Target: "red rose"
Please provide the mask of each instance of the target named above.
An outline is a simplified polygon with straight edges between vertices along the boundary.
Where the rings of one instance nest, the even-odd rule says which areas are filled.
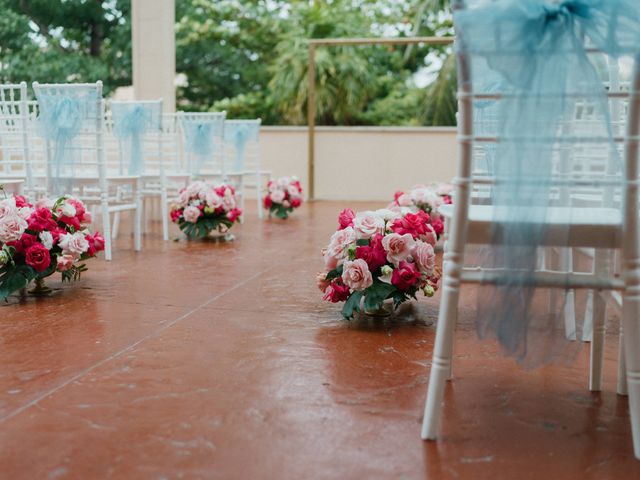
[[[301,206],[302,201],[300,198],[296,197],[291,200],[291,205],[293,208],[297,208]]]
[[[41,207],[35,210],[31,215],[28,220],[28,226],[29,230],[38,232],[55,229],[57,228],[57,224],[53,218],[51,211],[47,208]]]
[[[268,195],[264,197],[263,204],[266,209],[270,209],[273,204],[273,203],[269,195]]]
[[[412,263],[404,261],[399,263],[399,267],[394,270],[392,275],[391,282],[396,287],[401,290],[407,290],[414,286],[419,281],[421,274]]]
[[[18,254],[25,254],[26,250],[33,245],[37,243],[37,237],[33,235],[28,233],[24,233],[21,238],[17,241],[7,242],[7,245],[15,248]]]
[[[337,303],[342,301],[346,301],[350,295],[350,291],[348,286],[344,285],[340,279],[336,279],[328,286],[323,297],[324,300],[329,301],[333,303]]]
[[[65,228],[63,228],[57,227],[49,231],[52,234],[53,240],[54,245],[58,243],[59,239],[60,236],[65,234],[68,233]]]
[[[89,247],[86,253],[88,256],[93,257],[99,252],[104,250],[104,246],[105,240],[99,232],[97,232],[93,235],[89,234],[85,235],[85,237],[89,245]]]
[[[340,212],[338,219],[340,225],[339,230],[341,230],[353,225],[353,220],[355,217],[355,213],[351,208],[346,208]]]
[[[32,205],[28,202],[24,196],[18,195],[14,195],[16,206],[18,208],[28,207],[32,207]]]
[[[72,217],[68,217],[63,215],[60,215],[58,219],[58,220],[66,225],[70,226],[74,228],[74,230],[79,230],[81,229],[81,225],[79,220],[77,216]]]
[[[227,213],[227,217],[231,222],[235,222],[242,214],[242,210],[238,208],[234,208],[234,209]]]
[[[416,239],[430,231],[428,225],[431,217],[424,211],[420,211],[416,214],[408,213],[403,217],[395,220],[391,227],[391,230],[399,235],[410,234]]]
[[[369,246],[358,246],[355,252],[356,258],[364,259],[372,273],[374,272],[380,267],[386,264],[387,259],[386,258],[387,255],[381,242],[383,238],[381,234],[377,234],[371,238]]]
[[[25,263],[31,267],[38,272],[42,272],[46,270],[49,266],[51,260],[49,251],[40,243],[35,243],[26,250],[25,255]]]
[[[170,214],[171,220],[175,223],[177,223],[182,215],[183,211],[183,209],[173,209],[175,210],[171,210]]]
[[[431,224],[435,232],[438,237],[443,233],[444,229],[444,224],[441,218],[436,218],[431,220]]]

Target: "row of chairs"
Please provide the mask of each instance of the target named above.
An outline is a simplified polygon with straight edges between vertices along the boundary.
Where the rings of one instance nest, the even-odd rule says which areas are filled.
[[[263,185],[271,173],[262,169],[259,145],[260,120],[227,120],[225,112],[164,114],[162,100],[140,101],[104,101],[102,94],[102,83],[76,84],[33,84],[34,99],[29,98],[26,82],[18,84],[0,85],[0,181],[8,190],[21,191],[32,199],[69,193],[81,199],[101,217],[105,240],[105,259],[112,259],[111,239],[117,235],[121,212],[133,212],[134,249],[140,251],[142,243],[143,216],[147,225],[149,216],[143,214],[159,204],[164,239],[169,240],[168,207],[171,198],[190,181],[196,179],[231,182],[235,185],[243,208],[248,188],[255,189],[259,205]]]

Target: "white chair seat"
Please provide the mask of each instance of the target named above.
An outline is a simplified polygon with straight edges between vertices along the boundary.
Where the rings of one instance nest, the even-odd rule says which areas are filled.
[[[569,245],[579,247],[612,248],[620,247],[622,243],[622,216],[620,210],[611,208],[574,209],[558,207],[548,209],[547,214],[548,219],[545,228],[547,232],[545,244],[551,246],[564,246]],[[467,238],[467,242],[473,244],[483,244],[490,243],[496,224],[494,216],[494,207],[489,205],[471,205],[469,208]],[[445,205],[439,208],[439,213],[449,220],[453,217],[454,205]],[[570,217],[569,223],[565,220]]]

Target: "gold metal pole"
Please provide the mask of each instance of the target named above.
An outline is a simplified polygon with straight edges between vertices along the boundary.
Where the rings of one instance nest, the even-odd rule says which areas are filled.
[[[315,60],[315,44],[310,41],[308,52],[308,90],[307,103],[308,125],[308,192],[310,201],[315,199],[315,128],[316,106],[316,97],[315,93],[316,85]]]

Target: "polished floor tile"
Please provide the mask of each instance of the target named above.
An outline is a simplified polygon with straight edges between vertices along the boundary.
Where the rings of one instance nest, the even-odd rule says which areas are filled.
[[[322,303],[313,278],[321,266],[320,251],[335,228],[340,202],[318,202],[304,206],[288,221],[258,220],[254,210],[236,230],[236,242],[225,244],[180,241],[161,242],[156,231],[145,236],[144,252],[134,253],[124,228],[111,264],[95,258],[80,283],[62,286],[50,299],[14,299],[0,307],[0,479],[376,479],[640,479],[640,464],[632,456],[627,399],[615,394],[618,311],[610,309],[603,393],[588,392],[588,344],[581,344],[575,362],[525,371],[502,355],[494,343],[477,341],[474,328],[475,296],[471,287],[464,294],[455,347],[455,378],[446,391],[441,440],[425,443],[418,438],[437,319],[438,298],[423,299],[389,319],[341,321],[338,306]],[[355,208],[376,206],[356,203]]]

